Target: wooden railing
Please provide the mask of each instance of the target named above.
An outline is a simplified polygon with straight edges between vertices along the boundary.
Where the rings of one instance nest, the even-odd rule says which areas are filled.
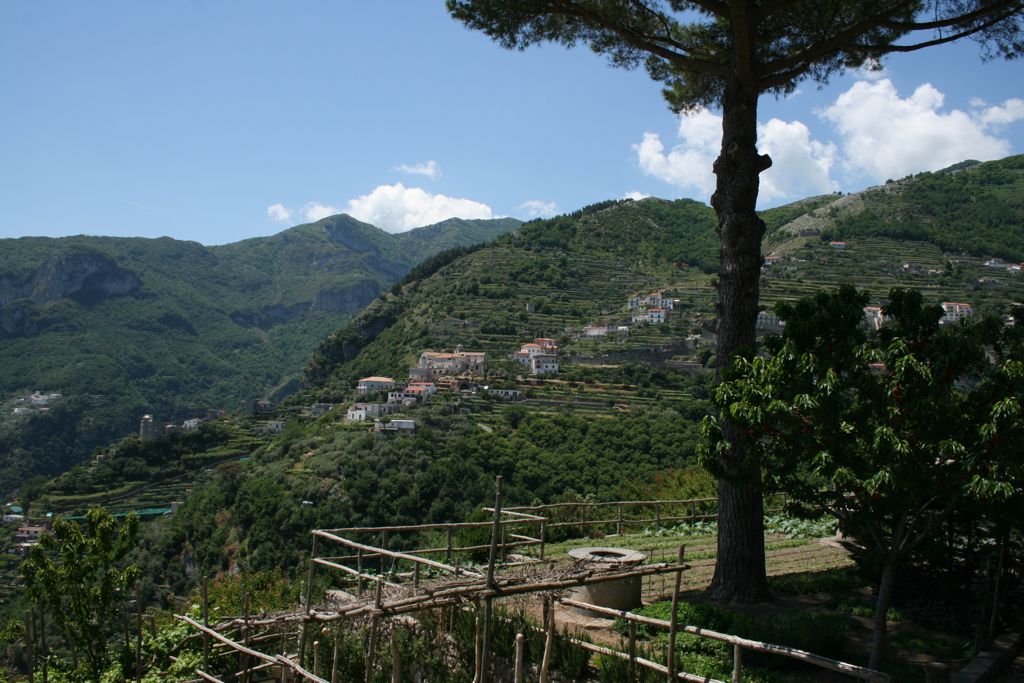
[[[892,678],[885,673],[825,657],[806,651],[786,646],[758,641],[688,625],[679,625],[670,621],[642,616],[626,611],[603,607],[567,598],[560,598],[559,602],[564,605],[584,609],[608,616],[625,620],[630,625],[641,624],[675,632],[684,632],[733,645],[733,664],[731,680],[736,683],[742,680],[742,651],[747,650],[782,656],[858,679],[875,683],[888,683]],[[665,673],[670,669],[663,665],[638,658],[636,654],[636,629],[632,626],[629,630],[629,650],[625,653],[573,639],[574,644],[587,650],[630,660],[631,669],[638,666]],[[680,672],[676,674],[679,680],[723,683],[706,678]]]

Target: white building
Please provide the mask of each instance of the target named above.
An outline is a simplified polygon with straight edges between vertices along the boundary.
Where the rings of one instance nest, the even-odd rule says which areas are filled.
[[[639,295],[628,298],[627,307],[630,311],[647,308],[662,308],[670,310],[674,309],[674,300],[663,295],[663,292],[656,291],[646,295]]]
[[[953,324],[959,322],[961,319],[971,317],[973,314],[972,304],[959,302],[942,302],[943,316],[939,323],[944,324]]]
[[[351,422],[358,421],[366,421],[371,418],[378,418],[391,412],[391,406],[379,403],[356,403],[347,409],[346,420]]]
[[[393,389],[397,386],[397,382],[393,378],[380,376],[372,376],[358,380],[356,389],[358,393],[364,394],[379,391],[389,391]]]
[[[559,364],[557,355],[553,354],[537,354],[530,358],[530,367],[532,375],[540,375],[555,374],[559,372]]]

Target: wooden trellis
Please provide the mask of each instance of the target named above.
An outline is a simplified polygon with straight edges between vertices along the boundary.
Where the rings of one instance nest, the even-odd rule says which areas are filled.
[[[675,670],[674,649],[670,645],[667,666],[636,656],[636,623],[668,628],[671,644],[679,630],[733,643],[735,655],[733,681],[740,681],[743,649],[772,652],[871,681],[888,681],[884,674],[784,647],[753,641],[675,623],[681,574],[686,570],[681,547],[676,561],[641,565],[602,563],[555,563],[544,557],[547,530],[552,526],[542,507],[502,509],[502,479],[498,476],[491,521],[314,530],[302,606],[298,610],[254,617],[246,607],[243,615],[208,624],[204,591],[204,623],[187,616],[177,616],[203,636],[203,669],[196,672],[199,679],[213,683],[305,680],[320,683],[337,683],[338,649],[336,638],[330,659],[322,651],[315,629],[356,620],[368,621],[368,639],[365,645],[366,682],[370,680],[379,651],[381,633],[389,632],[393,683],[400,681],[396,629],[413,614],[439,608],[474,608],[480,605],[475,634],[475,683],[493,681],[492,630],[496,617],[493,604],[498,600],[542,594],[546,596],[542,630],[545,634],[544,656],[540,669],[540,683],[549,682],[552,645],[555,632],[555,602],[625,619],[629,626],[629,650],[624,652],[569,637],[569,642],[588,651],[629,660],[632,681],[638,666],[663,673],[670,680],[710,680]],[[671,621],[655,620],[580,602],[557,594],[580,586],[669,574],[676,575]],[[444,536],[444,545],[397,550],[387,540],[426,532]],[[313,605],[314,586],[318,570],[344,579],[350,591],[328,591],[323,601]],[[238,657],[237,671],[221,680],[207,672],[211,659],[233,655]],[[454,536],[461,531],[489,528],[489,544],[458,546]],[[523,681],[523,641],[518,638],[515,647],[514,681]],[[462,556],[487,550],[486,566],[463,565]],[[618,505],[619,532],[624,506],[651,505],[652,501],[620,501]],[[532,546],[538,550],[530,559],[511,554]],[[319,675],[329,660],[332,674],[329,680]],[[671,501],[692,504],[694,514],[700,501]],[[661,508],[654,506],[659,523]]]

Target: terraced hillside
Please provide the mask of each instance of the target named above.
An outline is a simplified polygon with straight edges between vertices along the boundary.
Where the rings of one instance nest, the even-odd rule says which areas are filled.
[[[608,202],[548,221],[533,222],[479,250],[444,265],[377,300],[348,327],[336,332],[323,343],[304,375],[310,394],[339,401],[347,397],[357,377],[382,374],[402,378],[424,349],[468,349],[488,352],[491,381],[512,380],[529,395],[527,405],[545,411],[565,405],[604,414],[639,405],[636,392],[612,378],[618,368],[637,362],[696,371],[705,366],[714,342],[717,256],[714,216],[710,208],[691,201]],[[882,305],[892,287],[918,287],[932,302],[961,301],[973,304],[976,314],[1003,314],[1010,303],[1024,300],[1024,277],[1007,263],[994,268],[992,257],[1012,253],[1024,229],[1024,156],[981,164],[967,163],[943,172],[923,174],[851,195],[814,197],[763,213],[767,227],[761,301],[764,309],[848,281],[869,292]],[[522,344],[537,336],[557,339],[562,372],[557,380],[524,379],[522,369],[504,360]],[[665,324],[633,324],[626,303],[629,296],[658,290],[676,303]],[[625,333],[593,337],[583,333],[587,325],[629,328]],[[945,251],[951,245],[975,244],[969,253]]]
[[[342,324],[421,261],[442,250],[484,242],[519,225],[518,220],[470,221],[455,219],[396,235],[340,214],[272,236],[213,247],[170,239],[134,239],[80,236],[56,239],[32,238],[0,240],[0,405],[0,492],[8,492],[33,474],[57,474],[80,460],[94,448],[135,430],[142,413],[154,413],[159,420],[193,418],[212,408],[237,409],[240,400],[262,397],[289,383],[327,333]],[[63,394],[61,406],[42,410],[28,407],[13,418],[9,403],[35,390]]]

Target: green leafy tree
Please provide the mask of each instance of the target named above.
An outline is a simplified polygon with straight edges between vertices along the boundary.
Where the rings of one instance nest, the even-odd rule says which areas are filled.
[[[1022,370],[1020,357],[991,362],[985,349],[1000,336],[998,321],[940,327],[941,307],[924,305],[918,291],[893,290],[885,313],[894,319],[876,340],[867,340],[861,325],[867,296],[848,286],[791,305],[779,304],[778,311],[787,324],[783,340],[768,344],[770,353],[750,360],[737,359],[735,377],[718,385],[715,400],[742,435],[746,469],[761,471],[767,480],[794,495],[810,515],[829,513],[838,519],[842,530],[864,544],[880,569],[870,667],[879,668],[886,648],[886,618],[898,569],[910,562],[917,550],[938,531],[953,510],[966,504],[1004,504],[1016,498],[1024,472],[1024,462],[1014,440],[1021,430]],[[730,448],[720,420],[706,418],[702,430],[701,458],[713,467],[719,465],[718,451]]]
[[[1019,0],[871,0],[867,1],[803,0],[447,0],[450,13],[470,27],[484,32],[505,47],[519,49],[538,43],[553,42],[571,46],[581,41],[608,58],[613,66],[628,68],[643,66],[654,80],[665,84],[664,95],[676,112],[720,105],[724,117],[721,153],[713,165],[718,182],[711,203],[717,213],[720,244],[718,368],[728,368],[731,357],[754,348],[761,258],[760,245],[766,227],[755,212],[760,173],[772,165],[771,159],[757,151],[757,105],[761,93],[788,94],[805,78],[823,82],[836,72],[862,66],[877,67],[883,55],[913,51],[966,38],[981,42],[988,56],[1016,57],[1024,53],[1024,3]],[[748,600],[766,595],[761,484],[756,472],[744,470],[741,432],[724,421],[722,430],[732,447],[720,453],[718,560],[709,594],[718,598]]]
[[[138,542],[139,518],[131,514],[119,525],[104,508],[90,508],[83,526],[73,521],[60,518],[54,522],[52,533],[43,535],[38,545],[33,547],[21,568],[28,595],[34,604],[45,612],[63,635],[72,657],[72,668],[91,681],[97,681],[108,664],[108,645],[114,629],[115,603],[124,599],[127,589],[138,579],[139,571],[135,565],[126,563],[126,557]]]

